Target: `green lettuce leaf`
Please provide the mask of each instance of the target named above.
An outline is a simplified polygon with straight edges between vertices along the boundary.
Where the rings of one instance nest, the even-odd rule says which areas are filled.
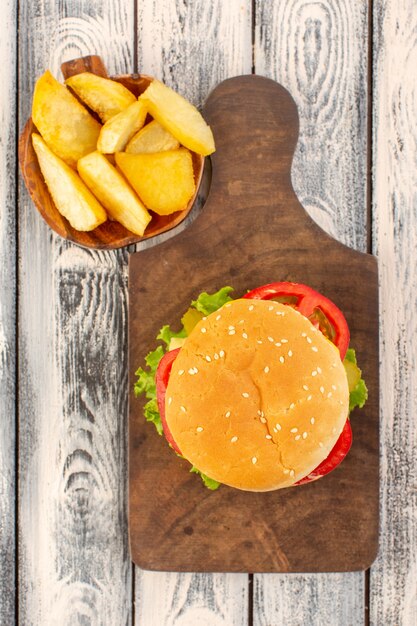
[[[362,373],[360,369],[357,365],[356,353],[353,348],[349,348],[346,353],[344,360],[351,363],[355,366],[356,372],[358,377],[360,377],[355,387],[350,391],[349,398],[349,413],[356,407],[362,408],[364,405],[368,397],[368,390],[365,382],[362,377]]]
[[[225,286],[213,294],[209,294],[205,292],[201,293],[196,300],[192,301],[191,305],[199,311],[206,315],[208,315],[216,311],[229,301],[232,301],[232,299],[228,294],[233,291],[233,288],[229,286]]]
[[[168,349],[171,340],[173,337],[178,338],[183,338],[187,336],[185,329],[183,327],[180,331],[176,332],[171,329],[169,325],[164,325],[157,336],[157,340],[158,339],[162,340],[166,345]]]
[[[354,390],[350,392],[349,397],[349,413],[356,407],[362,408],[364,405],[368,397],[368,390],[365,381],[361,378]]]
[[[144,409],[144,415],[146,420],[153,423],[159,435],[163,435],[163,428],[161,419],[156,399],[151,399],[145,404]]]
[[[194,473],[200,475],[201,478],[205,486],[209,489],[213,491],[218,489],[221,484],[221,483],[210,478],[199,470],[195,466],[191,466],[190,473]]]

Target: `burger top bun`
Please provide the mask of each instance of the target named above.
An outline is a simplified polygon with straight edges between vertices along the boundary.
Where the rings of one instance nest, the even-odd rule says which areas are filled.
[[[290,486],[307,475],[327,457],[340,435],[348,416],[349,394],[346,374],[337,348],[303,316],[290,307],[273,301],[241,299],[229,303],[197,324],[181,349],[173,365],[166,393],[166,421],[175,441],[184,456],[203,473],[213,479],[239,489],[253,491],[268,491]]]

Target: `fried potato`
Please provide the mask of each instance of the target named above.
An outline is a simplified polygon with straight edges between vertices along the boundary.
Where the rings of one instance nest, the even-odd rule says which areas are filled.
[[[107,220],[106,212],[73,169],[51,151],[40,135],[32,133],[32,141],[44,179],[57,209],[69,222],[74,229],[81,231],[88,231],[92,230]]]
[[[142,101],[135,101],[120,113],[113,117],[105,123],[101,130],[97,145],[97,150],[103,153],[111,154],[122,151],[125,147],[127,143],[140,128],[144,125],[147,113],[145,105]]]
[[[125,87],[121,84],[117,82],[88,72],[84,72],[68,78],[65,82],[89,108],[97,113],[104,123],[136,101],[136,97]]]
[[[180,95],[159,81],[154,80],[139,98],[144,100],[150,114],[185,147],[205,157],[215,151],[214,139],[211,130],[197,109],[189,102]]]
[[[97,151],[86,156],[78,162],[78,172],[86,184],[107,210],[111,218],[118,221],[130,231],[141,236],[143,235],[146,227],[151,219],[151,216],[121,174],[112,166],[104,155]]]
[[[65,86],[58,82],[48,70],[37,81],[35,86],[32,109],[32,118],[36,127],[51,150],[68,164],[75,168],[77,160],[95,149],[101,126],[78,101]]]
[[[152,153],[178,149],[180,145],[177,139],[168,131],[155,120],[153,120],[136,133],[128,143],[125,150],[126,152],[135,154],[142,153]]]
[[[150,154],[138,154],[116,153],[116,163],[146,206],[151,210],[161,215],[167,215],[185,208],[195,191],[195,186],[191,153],[186,148]]]

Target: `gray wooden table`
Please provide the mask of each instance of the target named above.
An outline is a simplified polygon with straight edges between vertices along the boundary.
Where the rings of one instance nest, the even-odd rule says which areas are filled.
[[[182,626],[341,626],[367,624],[378,626],[417,625],[417,470],[416,453],[417,257],[417,0],[16,0],[2,0],[0,32],[0,412],[0,623],[25,625]],[[48,66],[58,78],[61,61],[92,53],[101,54],[111,73],[139,71],[158,77],[200,105],[217,82],[234,75],[254,72],[276,79],[289,89],[299,106],[301,132],[293,172],[294,185],[302,203],[322,228],[353,248],[370,251],[379,256],[381,317],[381,520],[379,556],[369,572],[316,575],[173,574],[144,572],[132,566],[128,552],[126,507],[127,501],[127,252],[88,252],[67,243],[49,231],[30,202],[16,166],[17,136],[29,114],[34,81]]]

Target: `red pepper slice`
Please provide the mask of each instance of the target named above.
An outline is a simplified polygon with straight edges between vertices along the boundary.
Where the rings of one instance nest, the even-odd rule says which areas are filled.
[[[313,289],[303,284],[287,282],[276,282],[259,287],[249,292],[242,297],[252,299],[269,300],[273,299],[280,300],[285,304],[292,306],[311,321],[319,330],[338,347],[342,361],[343,360],[349,345],[350,335],[348,326],[345,318],[341,311],[332,301]]]
[[[158,407],[161,418],[164,434],[168,442],[177,453],[181,455],[181,453],[171,433],[167,424],[165,410],[165,404],[166,392],[169,379],[173,364],[180,350],[180,348],[168,352],[163,356],[157,368],[155,380],[156,384],[157,398]]]
[[[352,444],[352,431],[349,418],[347,420],[343,430],[336,443],[329,454],[327,458],[322,461],[309,475],[299,480],[295,485],[301,485],[318,479],[331,472],[341,463],[348,453]]]

